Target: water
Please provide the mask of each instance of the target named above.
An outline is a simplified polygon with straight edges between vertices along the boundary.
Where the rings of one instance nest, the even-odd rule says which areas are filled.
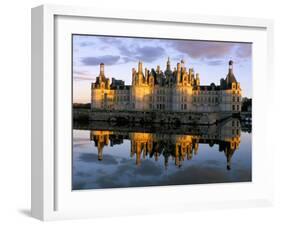
[[[198,127],[190,126],[186,126],[176,127],[148,125],[149,126],[137,125],[111,125],[93,122],[91,125],[83,125],[75,124],[73,132],[73,167],[72,186],[73,190],[88,189],[113,188],[149,186],[174,185],[199,184],[212,183],[241,182],[251,181],[251,131],[250,127],[243,128],[239,120],[235,119],[231,119],[218,125],[209,127],[205,126]]]

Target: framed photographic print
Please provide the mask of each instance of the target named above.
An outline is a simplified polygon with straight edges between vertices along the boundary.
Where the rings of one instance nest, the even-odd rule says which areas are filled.
[[[272,169],[272,150],[266,149],[268,140],[266,126],[268,99],[271,92],[268,87],[272,80],[272,21],[259,19],[186,15],[168,13],[107,11],[74,7],[46,5],[32,9],[32,216],[44,220],[105,216],[176,211],[185,211],[191,209],[218,208],[269,205],[273,202],[272,179],[268,176]]]

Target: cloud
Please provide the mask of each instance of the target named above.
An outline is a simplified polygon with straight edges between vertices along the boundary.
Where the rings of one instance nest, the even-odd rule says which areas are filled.
[[[251,57],[252,53],[252,45],[250,44],[242,44],[240,45],[239,45],[236,51],[236,53],[237,57],[244,58],[246,58]]]
[[[143,47],[139,47],[137,50],[139,54],[138,57],[142,60],[146,62],[150,62],[155,60],[161,57],[165,54],[165,52],[164,48],[158,46],[158,47],[145,46]]]
[[[118,164],[117,160],[112,156],[110,155],[103,155],[103,157],[102,161],[99,161],[98,159],[98,155],[94,153],[83,153],[79,155],[79,161],[82,161],[88,163],[99,163],[107,165],[110,164]]]
[[[223,60],[207,60],[206,63],[211,66],[216,66],[221,65],[225,63]]]
[[[105,56],[93,57],[86,57],[82,58],[81,62],[85,65],[88,66],[95,66],[101,64],[99,63],[103,63],[107,65],[111,65],[115,64],[119,61],[120,57],[121,56],[107,55],[103,55]]]
[[[90,72],[78,70],[74,70],[73,73],[73,80],[78,81],[93,81],[93,77],[90,76],[89,73]]]
[[[223,57],[231,53],[235,45],[235,43],[220,42],[200,41],[179,40],[171,42],[171,47],[175,48],[178,51],[184,53],[188,55],[192,58],[196,58],[196,59],[200,58],[211,59],[215,59]]]
[[[114,37],[110,37],[104,36],[105,37],[101,37],[97,38],[100,40],[98,41],[104,42],[104,43],[113,45],[118,44],[122,44],[122,42],[123,38]]]
[[[150,62],[154,61],[161,57],[165,55],[165,50],[163,47],[159,46],[144,46],[132,45],[130,46],[126,45],[122,45],[118,47],[119,50],[121,55],[123,56],[122,58],[125,63],[130,61],[133,62],[137,61]]]
[[[84,42],[80,42],[79,45],[80,47],[84,47],[93,46],[95,45],[95,43],[91,41],[82,41]]]
[[[78,76],[74,75],[73,78],[73,80],[78,81],[93,81],[93,78],[81,76]]]

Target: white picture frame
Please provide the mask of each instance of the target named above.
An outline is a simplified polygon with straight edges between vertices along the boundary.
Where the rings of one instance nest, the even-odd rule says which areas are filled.
[[[267,176],[273,169],[273,150],[267,150],[266,156],[262,155],[261,151],[266,148],[268,141],[266,131],[267,107],[271,104],[267,100],[272,91],[262,85],[273,82],[273,24],[271,20],[247,18],[204,16],[163,12],[159,13],[148,12],[104,10],[79,7],[48,5],[44,5],[32,9],[32,164],[32,191],[31,210],[32,216],[42,220],[53,220],[58,219],[121,215],[164,212],[169,211],[183,211],[193,209],[243,207],[266,205],[271,205],[273,201],[273,179]],[[217,34],[213,34],[208,37],[201,31],[197,32],[195,39],[219,39],[224,36],[227,41],[227,32],[231,33],[230,29],[242,29],[246,32],[243,38],[235,37],[228,37],[229,41],[243,39],[253,42],[256,46],[253,52],[254,56],[253,81],[253,96],[254,100],[253,111],[253,153],[253,168],[254,178],[251,183],[236,183],[226,184],[169,186],[148,188],[119,189],[79,192],[73,194],[69,185],[70,162],[67,152],[72,152],[65,146],[60,144],[58,138],[68,140],[67,134],[61,136],[60,125],[65,126],[66,130],[70,128],[68,117],[62,118],[58,109],[67,109],[65,113],[69,116],[69,109],[67,104],[62,107],[60,103],[65,100],[61,96],[69,97],[70,81],[66,79],[64,84],[60,81],[64,79],[61,70],[57,64],[63,62],[59,59],[69,59],[65,65],[69,64],[70,54],[69,49],[64,49],[57,34],[68,35],[80,25],[80,32],[87,31],[87,25],[81,27],[81,23],[87,24],[86,20],[97,24],[104,20],[116,23],[126,21],[126,24],[143,23],[148,26],[157,26],[157,24],[173,26],[189,26],[216,27],[220,30]],[[129,32],[123,29],[116,31],[112,25],[108,25],[112,27],[112,32],[119,32],[118,35],[139,35],[133,29]],[[61,18],[71,18],[71,27],[68,20],[55,21]],[[164,195],[171,197],[164,201],[159,198]],[[64,57],[60,58],[60,53],[65,50]],[[230,194],[234,194],[231,198],[227,198]],[[254,32],[248,35],[248,30]],[[210,198],[206,191],[212,194]],[[261,88],[265,92],[258,92]],[[221,192],[218,194],[218,186]],[[149,35],[154,37],[153,33],[147,35]]]

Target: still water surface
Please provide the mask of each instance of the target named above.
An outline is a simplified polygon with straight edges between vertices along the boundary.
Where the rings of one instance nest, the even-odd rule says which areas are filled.
[[[177,185],[234,182],[242,182],[251,181],[251,132],[247,129],[242,129],[240,121],[236,119],[232,119],[222,124],[210,127],[204,127],[164,128],[163,126],[159,128],[150,128],[144,129],[139,126],[119,126],[99,125],[95,124],[84,126],[74,126],[73,135],[73,165],[72,186],[73,190],[105,188],[137,187],[142,186]]]

